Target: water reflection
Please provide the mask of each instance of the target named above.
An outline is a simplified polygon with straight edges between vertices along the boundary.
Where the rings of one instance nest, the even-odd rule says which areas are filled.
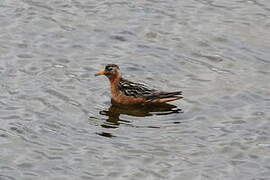
[[[111,105],[108,110],[104,110],[100,111],[101,116],[102,115],[107,116],[106,120],[101,126],[105,128],[118,128],[120,124],[123,124],[132,126],[137,127],[134,125],[132,125],[130,121],[125,119],[121,118],[121,115],[125,115],[137,117],[143,117],[156,115],[160,116],[163,115],[167,115],[177,113],[182,113],[183,111],[176,106],[175,105],[167,104],[161,104],[163,105],[147,106],[142,106],[136,107],[132,106],[127,106]],[[160,127],[148,126],[148,128],[158,128]]]

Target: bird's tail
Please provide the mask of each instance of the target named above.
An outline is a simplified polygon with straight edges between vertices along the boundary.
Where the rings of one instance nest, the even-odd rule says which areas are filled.
[[[182,91],[178,91],[174,92],[160,92],[159,94],[160,98],[165,98],[169,97],[182,95]]]
[[[169,102],[172,101],[177,100],[183,98],[181,95],[182,95],[182,91],[177,91],[175,92],[161,92],[155,93],[146,97],[146,102],[161,103]]]

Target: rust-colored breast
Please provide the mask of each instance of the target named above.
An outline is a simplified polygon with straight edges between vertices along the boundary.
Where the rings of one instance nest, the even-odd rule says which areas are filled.
[[[112,97],[113,101],[115,101],[117,103],[127,105],[136,105],[144,103],[145,99],[144,101],[144,98],[137,98],[129,96],[121,95],[120,95],[116,97]]]

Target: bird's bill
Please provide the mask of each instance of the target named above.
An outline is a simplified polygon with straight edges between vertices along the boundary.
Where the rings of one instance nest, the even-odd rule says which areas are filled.
[[[106,72],[104,71],[103,71],[96,73],[95,76],[106,75]]]

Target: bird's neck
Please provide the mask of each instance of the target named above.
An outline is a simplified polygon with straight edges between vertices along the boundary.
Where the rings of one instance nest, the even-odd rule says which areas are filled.
[[[121,77],[121,75],[118,71],[118,73],[108,76],[108,78],[111,84],[116,84],[120,81]]]
[[[111,89],[111,93],[112,97],[114,97],[118,95],[120,91],[119,92],[119,88],[118,85],[121,78],[121,75],[119,74],[114,74],[116,75],[112,75],[108,77],[110,82]]]

